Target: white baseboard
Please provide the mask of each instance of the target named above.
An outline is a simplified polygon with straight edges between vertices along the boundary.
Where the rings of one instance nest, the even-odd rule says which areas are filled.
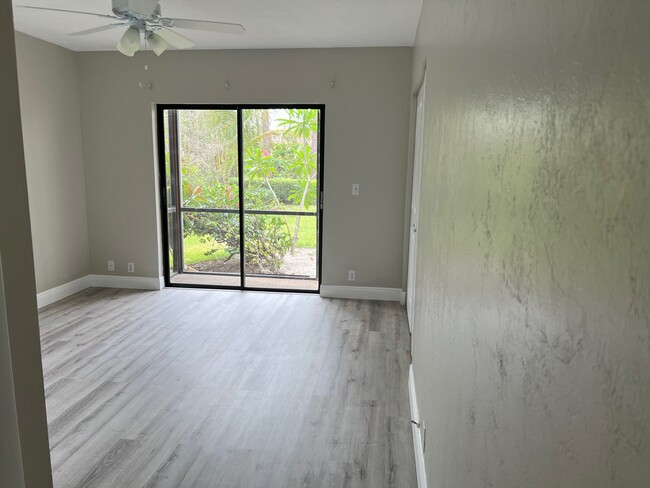
[[[123,288],[134,289],[157,290],[164,288],[164,277],[155,278],[107,275],[88,275],[37,294],[37,302],[38,308],[41,308],[68,297],[85,289],[91,287]]]
[[[68,297],[85,289],[92,286],[91,281],[91,275],[85,276],[47,290],[37,294],[37,304],[38,308],[41,308]]]
[[[327,298],[335,298],[358,299],[370,300],[391,301],[400,301],[402,292],[401,289],[395,288],[367,287],[351,286],[329,285],[321,285],[320,290],[320,296]]]
[[[401,305],[405,305],[406,303],[406,292],[402,291],[401,290],[400,297],[400,303]]]
[[[414,445],[416,469],[418,488],[427,488],[426,472],[422,440],[420,435],[421,429],[416,425],[412,423],[412,430]],[[417,400],[413,371],[413,366],[410,364],[409,373],[409,380],[408,384],[409,388],[409,394],[411,415],[411,419],[419,423],[421,422]]]
[[[134,289],[159,290],[164,287],[164,278],[155,278],[131,276],[101,275],[90,275],[92,286],[96,287],[117,288]]]

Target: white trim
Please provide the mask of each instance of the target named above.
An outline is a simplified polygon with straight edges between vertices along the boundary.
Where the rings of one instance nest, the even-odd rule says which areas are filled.
[[[405,291],[401,291],[400,297],[400,301],[399,299],[401,305],[405,305],[406,301],[406,293]]]
[[[47,290],[37,294],[37,304],[38,308],[41,308],[68,297],[85,289],[92,286],[90,274],[86,276],[82,277]]]
[[[426,471],[424,455],[422,448],[422,440],[420,436],[420,428],[416,425],[411,423],[414,446],[417,480],[418,488],[427,488]],[[411,419],[419,423],[421,423],[417,401],[417,398],[412,363],[409,369],[409,379],[408,383],[409,389],[409,396],[411,411]]]
[[[162,289],[164,286],[164,278],[157,278],[130,276],[100,275],[90,275],[92,286],[97,287],[116,288],[135,289],[158,290]]]
[[[327,298],[336,298],[359,299],[371,300],[390,301],[400,301],[402,292],[401,289],[395,288],[368,287],[352,286],[327,285],[321,285],[320,290],[320,296]]]
[[[134,289],[159,290],[164,288],[164,277],[155,278],[106,275],[88,275],[55,287],[37,294],[37,305],[39,309],[68,297],[85,289],[91,287],[123,288]]]
[[[417,232],[419,225],[419,216],[421,180],[423,157],[423,141],[424,119],[426,91],[426,67],[423,79],[417,94],[416,105],[415,136],[414,142],[410,207],[407,276],[406,291],[407,289],[406,306],[407,318],[410,332],[413,333],[413,328],[415,312],[415,295],[417,278],[417,250],[419,238]]]

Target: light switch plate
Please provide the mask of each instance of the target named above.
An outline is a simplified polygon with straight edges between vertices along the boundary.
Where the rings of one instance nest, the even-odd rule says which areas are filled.
[[[360,187],[359,183],[353,183],[352,186],[352,195],[357,196],[359,195]]]

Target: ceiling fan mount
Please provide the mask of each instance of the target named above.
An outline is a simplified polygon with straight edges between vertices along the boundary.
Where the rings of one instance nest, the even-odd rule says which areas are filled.
[[[161,15],[161,9],[159,1],[151,1],[147,2],[142,0],[138,1],[130,0],[112,0],[112,11],[115,16],[121,19],[154,20],[160,19]],[[147,10],[152,10],[148,12]]]
[[[175,31],[176,28],[197,30],[228,34],[241,34],[246,31],[241,24],[211,21],[162,17],[160,3],[156,0],[111,0],[112,15],[32,6],[19,6],[24,8],[90,16],[111,19],[114,23],[73,33],[69,35],[83,36],[113,29],[117,27],[126,27],[126,30],[117,44],[117,48],[123,55],[132,56],[140,49],[142,39],[149,45],[156,55],[160,55],[170,46],[180,49],[187,49],[195,46],[194,42]]]

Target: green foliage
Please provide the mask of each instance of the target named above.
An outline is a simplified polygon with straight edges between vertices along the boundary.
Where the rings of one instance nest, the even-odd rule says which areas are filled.
[[[269,215],[247,215],[244,227],[244,247],[245,263],[261,272],[276,272],[280,267],[285,254],[291,246],[291,240],[286,221],[281,217]],[[184,212],[184,237],[192,235],[200,236],[205,243],[211,244],[206,256],[225,251],[228,259],[236,254],[240,254],[240,236],[239,213]],[[191,194],[196,196],[193,201],[215,208],[237,208],[239,203],[229,184],[214,186],[205,190],[194,189]],[[260,191],[245,191],[247,207],[256,208],[262,195]]]
[[[246,262],[257,266],[261,273],[267,269],[274,273],[277,272],[282,264],[284,256],[291,246],[291,239],[287,229],[285,220],[279,216],[265,215],[246,215],[246,225],[244,226],[245,236],[245,250]]]
[[[304,188],[300,188],[296,191],[292,192],[289,196],[291,202],[300,205],[300,211],[309,210],[311,206],[316,203],[317,187],[316,189],[317,184],[316,180],[311,178],[302,183],[306,186]]]
[[[284,132],[285,136],[291,136],[299,138],[308,143],[309,139],[318,131],[318,111],[314,109],[288,109],[287,111],[288,119],[278,119],[279,123],[279,126],[284,127]]]
[[[274,164],[267,151],[258,146],[249,146],[246,151],[245,162],[245,166],[246,174],[252,178],[265,179],[271,175],[275,170]]]
[[[201,236],[194,234],[185,235],[183,244],[184,262],[187,265],[192,265],[209,259],[224,260],[228,258],[230,254],[225,249],[224,245],[214,241],[211,237]],[[297,248],[310,249],[315,249],[317,237],[317,219],[313,217],[302,217],[297,244]],[[287,216],[289,228],[295,225],[296,216]],[[287,210],[297,210],[297,207],[288,207]]]
[[[179,110],[179,128],[182,135],[180,142],[181,165],[183,169],[184,177],[204,178],[208,183],[237,175],[237,113],[232,110]]]
[[[273,178],[287,178],[291,179],[294,178],[294,174],[291,168],[295,158],[295,154],[294,150],[298,147],[296,143],[292,141],[288,142],[284,141],[276,142],[271,146],[270,156],[273,162],[274,169],[273,174]]]
[[[268,181],[279,201],[284,205],[289,205],[293,203],[291,195],[303,190],[303,186],[300,180],[293,178],[269,178]],[[256,179],[252,178],[247,180],[246,181],[246,188],[251,187],[258,187],[263,188],[266,198],[269,202],[272,198],[271,192],[264,188],[266,182],[261,179]]]
[[[291,239],[282,218],[270,215],[246,215],[245,236],[245,263],[260,272],[277,272],[281,265],[285,254],[291,245]],[[201,236],[202,242],[210,246],[204,254],[208,256],[225,251],[229,258],[240,253],[239,219],[237,214],[227,214],[185,213],[185,234]]]

